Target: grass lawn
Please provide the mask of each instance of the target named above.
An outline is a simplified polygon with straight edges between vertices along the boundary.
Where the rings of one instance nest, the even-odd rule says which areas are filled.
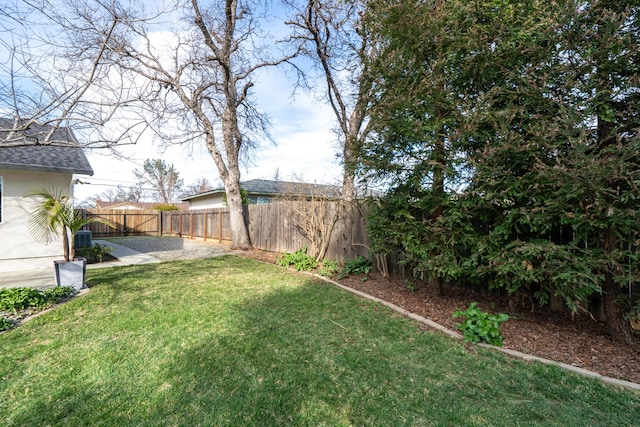
[[[519,362],[480,348],[469,349],[457,341],[429,331],[383,307],[305,276],[247,259],[228,257],[89,271],[90,293],[55,309],[0,337],[0,426],[83,425],[102,426],[255,426],[287,425],[334,426],[519,425],[606,426],[638,425],[640,418],[640,394],[618,389],[547,366]]]

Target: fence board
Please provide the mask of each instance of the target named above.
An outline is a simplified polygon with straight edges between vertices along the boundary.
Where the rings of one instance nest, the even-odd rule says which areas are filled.
[[[90,223],[87,228],[92,231],[92,235],[96,237],[117,237],[133,235],[158,235],[161,233],[160,212],[156,210],[115,210],[93,209],[87,209],[83,211],[85,215],[99,218],[108,221],[115,226],[113,228],[101,223]]]
[[[138,235],[170,235],[208,240],[231,241],[230,217],[228,208],[186,211],[126,210],[110,210],[88,209],[85,214],[111,221],[117,228],[113,229],[99,223],[93,223],[88,226],[94,237],[114,237]],[[253,248],[276,252],[293,252],[305,246],[312,247],[312,243],[301,231],[299,211],[306,209],[317,209],[326,219],[330,218],[337,207],[336,202],[281,202],[259,205],[248,205],[245,214]],[[351,209],[348,214],[335,223],[331,236],[331,240],[325,258],[342,262],[346,259],[353,259],[360,255],[367,256],[369,242],[363,217],[357,209]]]

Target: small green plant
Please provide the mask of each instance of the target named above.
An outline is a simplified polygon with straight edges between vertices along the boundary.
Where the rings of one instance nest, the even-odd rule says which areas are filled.
[[[464,342],[470,342],[474,343],[483,342],[497,346],[502,346],[504,338],[500,333],[500,324],[510,318],[505,314],[492,315],[479,309],[476,302],[472,302],[465,311],[458,310],[454,312],[453,317],[466,317],[465,322],[457,324],[457,329],[464,333]]]
[[[288,253],[286,252],[280,255],[276,261],[277,265],[288,267],[293,265],[296,271],[310,271],[317,267],[317,263],[314,258],[307,254],[307,248],[306,246],[292,253]]]
[[[59,302],[76,294],[76,292],[72,286],[65,286],[63,287],[57,287],[45,290],[44,292],[34,288],[21,287],[0,289],[0,311],[9,311],[15,314],[22,310],[33,309],[42,309]]]
[[[361,255],[354,259],[349,259],[345,260],[345,274],[361,274],[368,275],[371,270],[372,266],[371,260],[367,259]]]
[[[90,262],[96,262],[100,263],[104,261],[105,256],[109,254],[115,249],[109,246],[96,243],[91,247],[78,249],[76,252],[81,256],[85,258]]]
[[[411,291],[417,291],[418,289],[414,283],[414,282],[408,279],[405,279],[405,288]]]
[[[5,331],[10,329],[13,327],[13,323],[8,319],[2,316],[0,316],[0,331]]]
[[[328,260],[323,260],[321,266],[318,271],[318,274],[325,277],[332,277],[339,271],[339,267],[337,262],[336,261]]]
[[[55,288],[46,289],[43,294],[48,304],[56,304],[75,295],[78,292],[71,286],[60,286]]]
[[[0,311],[9,311],[16,313],[20,310],[24,310],[30,308],[39,308],[45,306],[47,302],[43,293],[37,289],[24,287],[19,287],[15,288],[6,288],[0,289]]]

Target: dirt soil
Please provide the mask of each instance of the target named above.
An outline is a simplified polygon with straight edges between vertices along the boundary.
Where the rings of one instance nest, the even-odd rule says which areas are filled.
[[[614,343],[608,336],[604,324],[596,321],[586,314],[577,315],[572,319],[569,313],[561,314],[542,311],[531,313],[530,308],[520,307],[510,314],[510,319],[501,325],[501,331],[505,338],[503,347],[539,357],[564,363],[586,369],[607,376],[640,384],[640,349]],[[465,310],[471,302],[477,301],[480,308],[490,313],[509,312],[507,303],[495,297],[479,294],[467,289],[448,287],[441,296],[437,289],[431,289],[423,284],[419,289],[409,289],[402,279],[386,278],[372,272],[365,281],[362,276],[351,276],[337,281],[344,285],[392,303],[414,313],[434,321],[452,330],[456,330],[456,325],[460,318],[453,318],[452,314],[458,309]],[[257,250],[248,251],[243,255],[274,264],[278,254]]]

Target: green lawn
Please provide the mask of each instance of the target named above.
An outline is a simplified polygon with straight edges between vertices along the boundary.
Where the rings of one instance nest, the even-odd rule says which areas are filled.
[[[608,425],[612,426],[637,425],[640,415],[640,394],[618,389],[547,366],[523,363],[480,348],[468,349],[459,342],[429,331],[383,307],[302,275],[239,257],[229,257],[89,271],[91,292],[51,311],[0,337],[0,426],[82,425],[103,426],[234,426],[307,425],[311,426],[536,425]]]

